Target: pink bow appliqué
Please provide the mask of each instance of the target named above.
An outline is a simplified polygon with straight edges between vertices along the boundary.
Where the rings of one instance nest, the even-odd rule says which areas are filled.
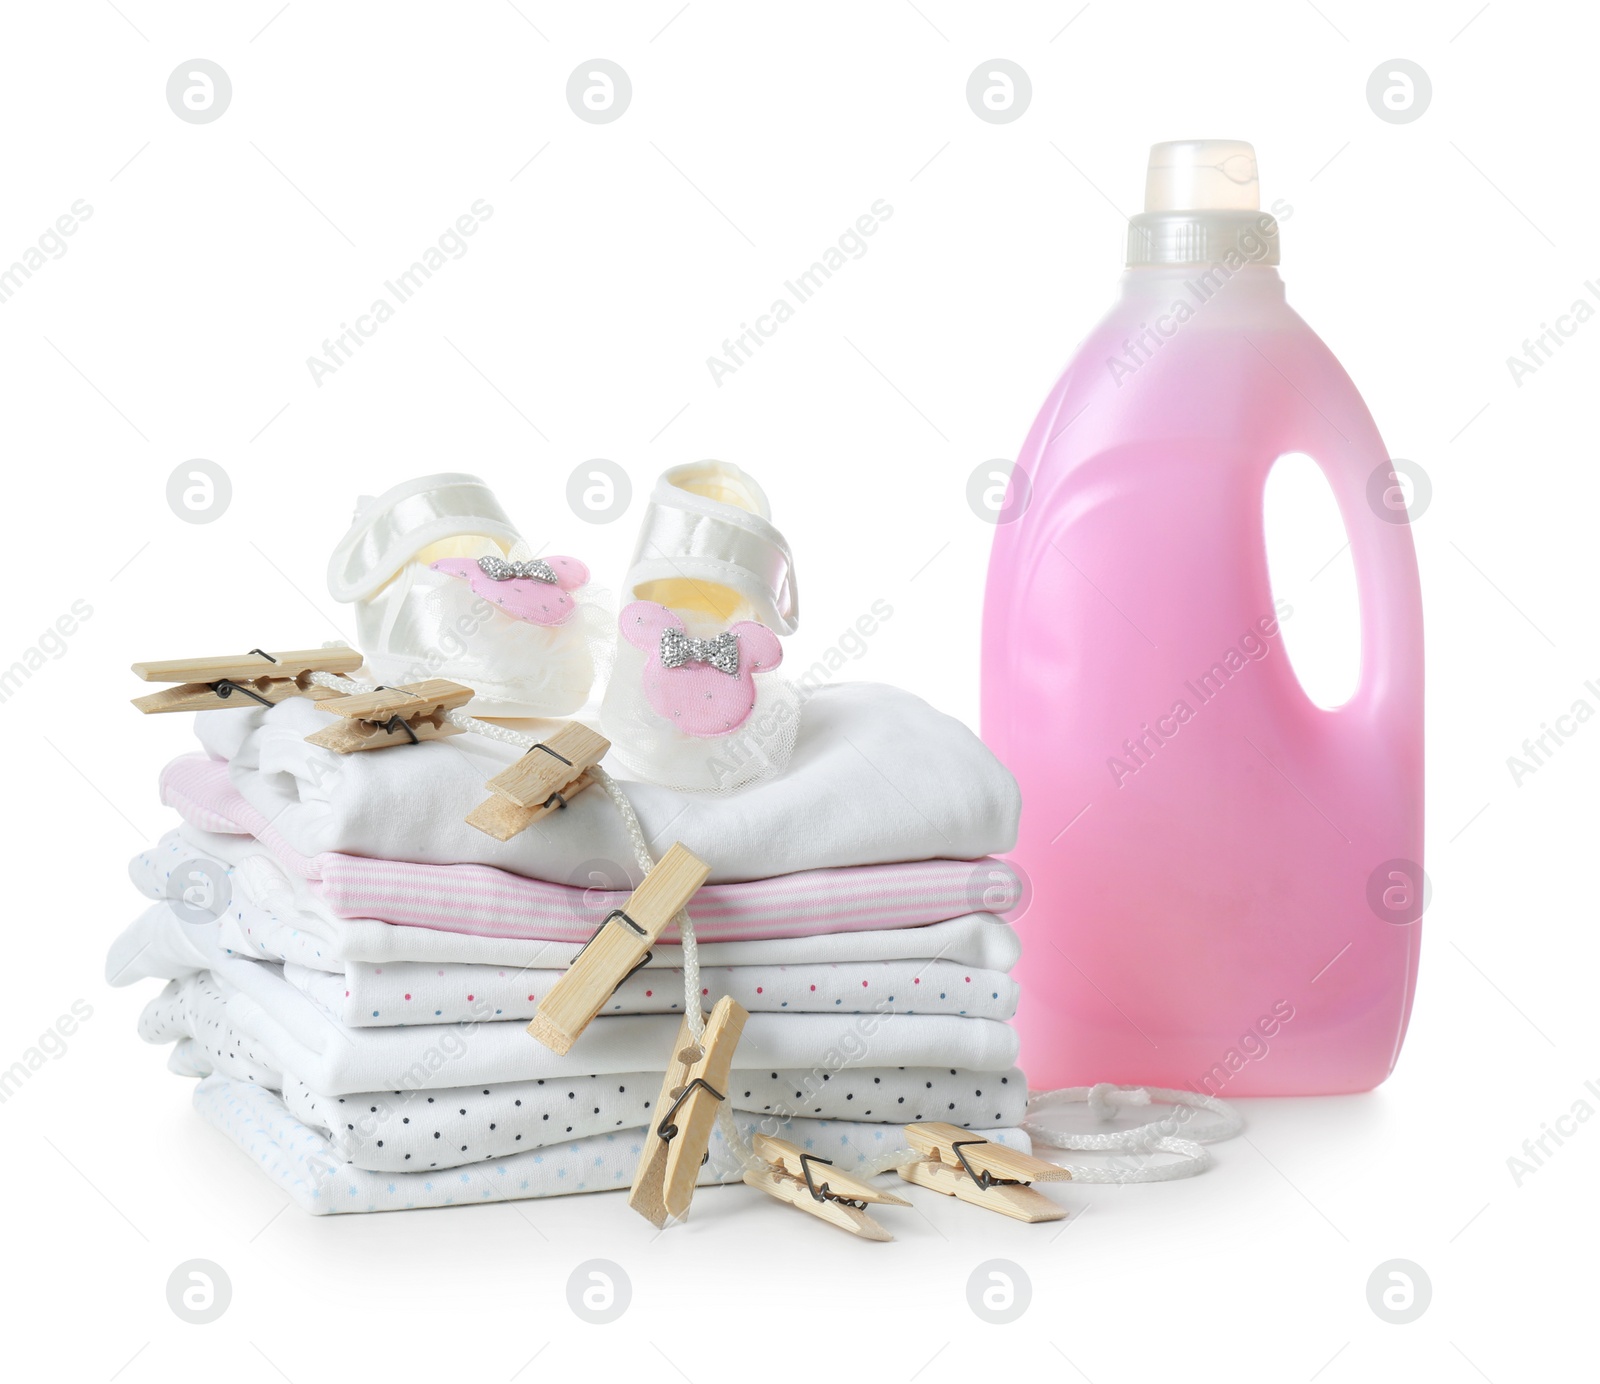
[[[646,699],[653,710],[689,736],[707,738],[725,734],[741,726],[753,710],[756,698],[754,675],[780,666],[783,653],[777,635],[757,621],[740,621],[712,640],[689,639],[681,619],[668,608],[651,601],[636,601],[624,608],[618,619],[623,638],[647,654],[642,684]],[[728,657],[728,641],[734,641],[736,655]]]
[[[433,562],[433,569],[468,582],[474,594],[483,597],[515,619],[543,626],[562,625],[577,608],[569,592],[584,586],[590,580],[587,565],[572,557],[556,556],[513,565],[500,558],[473,559],[453,558]]]

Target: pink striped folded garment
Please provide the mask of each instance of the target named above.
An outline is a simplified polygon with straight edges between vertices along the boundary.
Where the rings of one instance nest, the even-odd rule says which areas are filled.
[[[369,858],[329,852],[309,857],[298,852],[232,787],[225,762],[187,755],[170,763],[161,776],[161,797],[194,828],[223,836],[254,836],[291,875],[306,881],[310,897],[338,918],[365,919],[472,935],[582,943],[610,910],[623,906],[633,886],[614,863],[594,862],[594,873],[566,884],[548,882],[475,863],[439,865]],[[917,927],[975,913],[1005,914],[1021,902],[1022,885],[1007,863],[992,857],[972,861],[936,860],[806,871],[754,881],[703,886],[690,909],[697,938],[708,941],[737,941]]]

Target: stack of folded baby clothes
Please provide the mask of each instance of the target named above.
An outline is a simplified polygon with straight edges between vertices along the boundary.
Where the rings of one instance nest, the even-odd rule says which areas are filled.
[[[527,1022],[582,946],[643,878],[624,818],[607,793],[592,788],[504,842],[465,821],[519,748],[476,733],[340,756],[305,739],[331,721],[316,701],[296,696],[273,706],[203,712],[196,720],[202,751],[169,764],[160,788],[183,822],[130,867],[150,906],[111,948],[110,980],[168,979],[140,1020],[147,1041],[174,1044],[170,1066],[200,1080],[195,1104],[307,1210],[325,1214],[510,1199],[629,1186],[685,1007],[682,952],[671,929],[562,1057],[528,1036]],[[877,1164],[904,1144],[898,1125],[946,1121],[1023,1149],[1026,1083],[1014,1066],[1015,934],[999,916],[1018,901],[1015,875],[991,855],[1012,846],[1019,807],[1013,779],[968,729],[908,693],[868,683],[786,687],[794,731],[730,753],[648,725],[660,646],[652,629],[636,705],[618,701],[617,677],[637,675],[620,656],[600,722],[613,738],[612,765],[654,859],[679,841],[712,867],[690,904],[705,1008],[727,994],[749,1011],[726,1094],[738,1130],[775,1133],[848,1169]],[[538,689],[501,677],[499,715],[561,715],[544,674]],[[718,1134],[702,1182],[737,1180],[740,1159]],[[715,632],[690,614],[688,663],[713,666]],[[718,754],[748,776],[734,788],[695,781]],[[382,633],[362,632],[373,676],[394,679]],[[738,632],[743,654],[777,665],[755,630]],[[438,550],[414,543],[404,557],[433,569]],[[518,561],[514,539],[491,532],[507,562]],[[457,589],[453,582],[428,589],[435,602]],[[726,721],[724,686],[710,689]],[[481,640],[469,656],[493,665]]]

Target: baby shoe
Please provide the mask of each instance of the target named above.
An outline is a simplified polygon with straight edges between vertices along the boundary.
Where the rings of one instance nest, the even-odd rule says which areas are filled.
[[[358,644],[378,682],[394,684],[440,676],[473,687],[476,696],[466,709],[477,715],[505,717],[557,717],[572,714],[586,701],[595,678],[598,651],[609,643],[610,620],[603,594],[590,587],[588,568],[574,557],[535,557],[482,479],[448,472],[419,478],[358,502],[354,523],[330,559],[328,582],[335,599],[355,605]]]
[[[617,757],[633,776],[688,791],[727,792],[776,774],[786,765],[798,730],[800,701],[791,685],[775,673],[783,658],[780,639],[796,630],[800,611],[792,556],[783,535],[771,524],[768,500],[754,479],[730,463],[703,461],[673,468],[660,478],[649,500],[622,598],[616,661],[601,707],[601,723]]]

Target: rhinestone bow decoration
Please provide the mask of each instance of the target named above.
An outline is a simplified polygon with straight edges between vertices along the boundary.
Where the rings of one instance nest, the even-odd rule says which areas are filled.
[[[497,555],[480,559],[462,557],[441,559],[431,564],[433,570],[466,583],[474,594],[512,619],[550,628],[564,625],[578,609],[573,593],[589,582],[588,567],[576,558],[552,554],[549,558],[509,563]]]
[[[525,561],[508,561],[496,556],[487,556],[478,559],[478,566],[486,576],[497,582],[518,579],[532,579],[548,584],[558,584],[559,579],[554,569],[543,560],[536,558]]]
[[[633,601],[619,612],[617,625],[620,638],[645,657],[638,684],[650,711],[674,734],[707,739],[724,736],[746,723],[758,699],[756,679],[780,666],[784,655],[777,635],[756,620],[737,621],[715,638],[696,639],[687,632],[681,617],[656,601]]]
[[[662,631],[659,649],[660,662],[664,668],[675,669],[689,663],[705,664],[731,677],[739,676],[739,636],[733,632],[725,632],[712,639],[700,639],[688,636],[682,628],[668,627]]]

